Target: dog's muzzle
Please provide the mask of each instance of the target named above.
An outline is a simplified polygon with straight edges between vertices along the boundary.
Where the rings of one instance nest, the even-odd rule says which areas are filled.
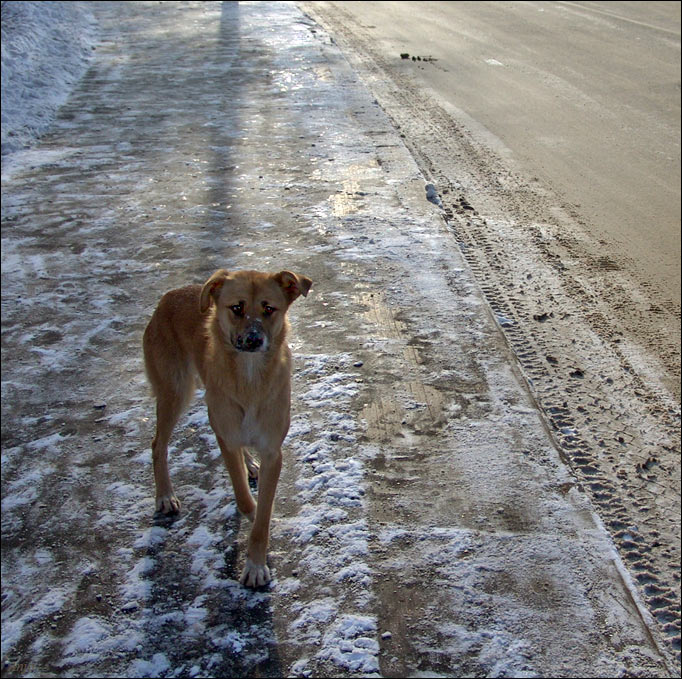
[[[250,352],[265,351],[267,348],[267,338],[261,325],[259,324],[253,324],[247,328],[243,334],[237,336],[235,345],[238,351]]]

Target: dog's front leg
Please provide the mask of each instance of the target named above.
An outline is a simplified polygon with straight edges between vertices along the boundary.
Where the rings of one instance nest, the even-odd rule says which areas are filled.
[[[269,537],[269,529],[276,489],[281,470],[282,462],[281,449],[270,453],[262,454],[259,481],[258,498],[255,518],[248,543],[246,564],[240,578],[240,582],[247,587],[261,587],[270,581],[270,572],[266,562]]]

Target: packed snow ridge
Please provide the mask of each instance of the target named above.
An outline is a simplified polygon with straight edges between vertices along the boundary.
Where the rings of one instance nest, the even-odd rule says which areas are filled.
[[[29,148],[35,140],[47,131],[58,110],[87,69],[96,44],[97,24],[86,2],[34,2],[2,1],[1,50],[2,70],[1,74],[2,88],[1,143],[3,163],[7,154]]]

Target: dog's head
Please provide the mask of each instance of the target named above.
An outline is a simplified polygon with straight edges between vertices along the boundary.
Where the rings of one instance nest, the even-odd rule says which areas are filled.
[[[232,272],[222,269],[215,272],[204,285],[200,297],[201,312],[206,313],[213,303],[215,307],[215,316],[226,341],[239,351],[248,352],[266,352],[274,340],[282,336],[286,326],[286,314],[291,303],[301,295],[307,296],[313,282],[309,278],[287,271],[272,274],[255,271],[240,271]]]

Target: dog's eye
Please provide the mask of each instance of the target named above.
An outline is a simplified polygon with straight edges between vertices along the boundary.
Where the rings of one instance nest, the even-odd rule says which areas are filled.
[[[237,316],[241,318],[244,314],[244,306],[243,302],[238,303],[240,304],[230,306],[231,311]]]
[[[264,305],[264,309],[263,312],[266,317],[271,315],[277,311],[277,309],[269,305]]]

